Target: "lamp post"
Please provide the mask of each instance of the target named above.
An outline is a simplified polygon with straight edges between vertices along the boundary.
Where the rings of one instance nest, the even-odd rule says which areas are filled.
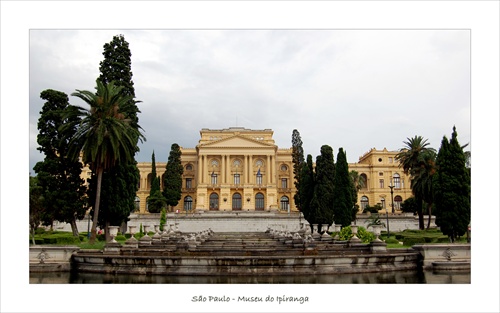
[[[392,213],[394,213],[393,196],[393,190],[394,186],[390,185],[389,187],[391,190],[391,201],[392,209]],[[388,211],[386,206],[386,213],[387,225],[388,235],[388,239],[390,236],[390,232],[388,216]]]
[[[394,204],[393,189],[395,186],[389,186],[389,187],[391,190],[391,202],[392,212],[394,215],[395,211],[394,208]]]

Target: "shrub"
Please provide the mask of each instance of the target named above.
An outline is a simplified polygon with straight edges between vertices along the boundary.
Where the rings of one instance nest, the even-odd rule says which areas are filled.
[[[382,210],[382,206],[379,204],[375,204],[377,205],[371,206],[368,205],[364,208],[363,213],[369,213],[367,212],[374,213],[378,213],[380,209],[381,210]]]
[[[375,237],[372,232],[367,231],[364,227],[360,226],[359,225],[357,235],[359,239],[361,239],[363,243],[368,243],[372,242],[375,238]]]
[[[368,243],[374,240],[375,236],[370,232],[366,230],[367,229],[361,226],[358,226],[357,237],[364,243]],[[339,239],[342,240],[348,240],[353,237],[352,231],[350,226],[348,226],[342,228],[339,234]]]
[[[399,240],[395,239],[397,238],[389,237],[391,238],[388,238],[384,241],[388,244],[399,244]]]
[[[352,234],[351,227],[349,226],[345,227],[343,227],[339,233],[339,239],[342,240],[348,240],[353,236]]]
[[[403,244],[406,246],[412,246],[416,244],[420,244],[425,243],[425,239],[422,237],[405,237],[403,240]]]
[[[116,241],[125,241],[127,238],[123,235],[117,235],[115,238]]]
[[[35,234],[37,234],[37,235],[46,233],[46,232],[45,228],[41,227],[39,227],[35,230]]]

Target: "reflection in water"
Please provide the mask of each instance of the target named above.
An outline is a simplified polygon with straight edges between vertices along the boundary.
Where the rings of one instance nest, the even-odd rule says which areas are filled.
[[[172,276],[150,275],[111,274],[89,273],[30,273],[30,284],[128,284],[133,283],[142,284],[470,284],[470,272],[465,273],[461,272],[434,273],[429,271],[395,271],[397,272],[377,273],[347,274],[321,275],[277,276]]]

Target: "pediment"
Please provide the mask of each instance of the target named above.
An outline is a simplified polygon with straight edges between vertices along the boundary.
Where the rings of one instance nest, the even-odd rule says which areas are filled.
[[[202,147],[219,148],[237,147],[252,148],[265,148],[274,147],[274,145],[263,142],[249,138],[244,138],[246,137],[236,135],[226,138],[203,144],[201,145]]]

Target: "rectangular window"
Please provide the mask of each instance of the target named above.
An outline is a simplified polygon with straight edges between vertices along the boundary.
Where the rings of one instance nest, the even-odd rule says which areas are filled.
[[[287,183],[287,178],[282,178],[281,181],[281,188],[285,188],[284,189],[288,188]]]
[[[240,174],[234,174],[234,183],[235,185],[239,185],[240,183]]]
[[[393,158],[391,157],[389,157],[389,163],[393,163]]]
[[[379,182],[379,188],[384,188],[384,179],[380,179]]]
[[[217,174],[212,174],[211,177],[211,181],[212,185],[217,185]]]
[[[186,188],[191,189],[192,187],[192,180],[191,178],[187,178],[186,181]]]
[[[400,189],[401,188],[401,184],[400,177],[394,177],[394,186],[396,189]]]

